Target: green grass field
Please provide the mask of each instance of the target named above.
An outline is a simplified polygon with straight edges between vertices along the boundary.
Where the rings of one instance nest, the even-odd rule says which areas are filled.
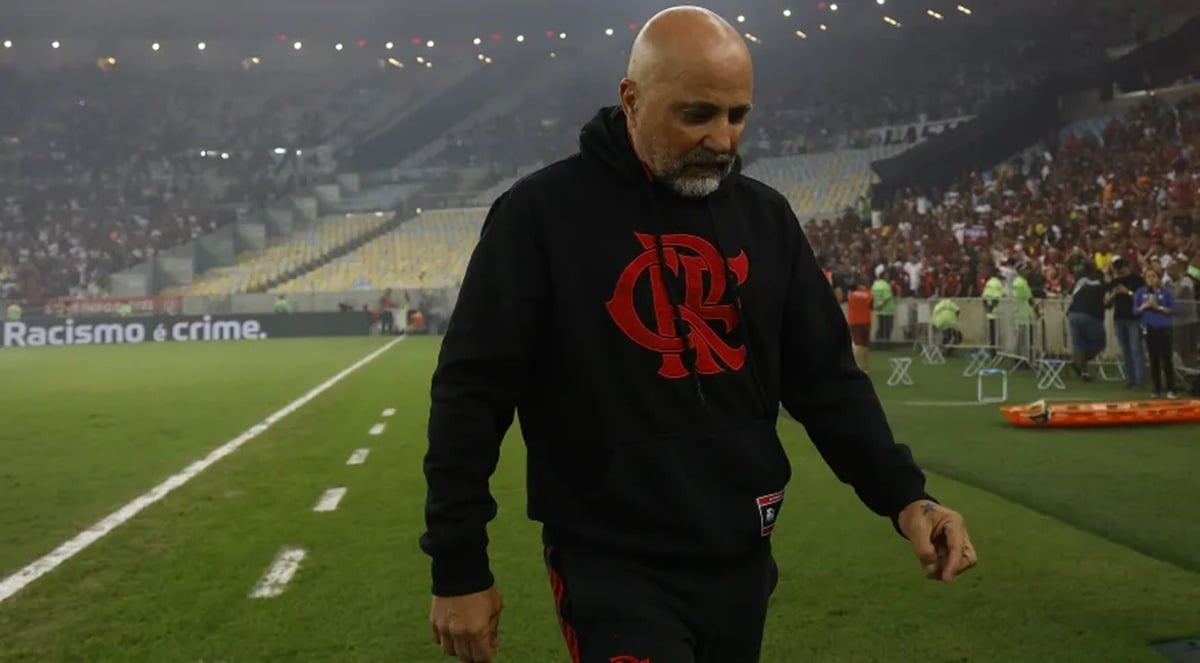
[[[874,373],[894,428],[930,473],[930,492],[967,516],[981,565],[950,587],[924,580],[910,547],[834,478],[794,421],[780,420],[795,472],[774,539],[782,577],[772,605],[762,660],[772,663],[808,661],[1157,661],[1149,642],[1200,634],[1200,426],[1059,432],[1007,428],[993,406],[920,405],[915,403],[975,400],[975,382],[960,376],[961,364],[912,367],[913,387],[888,388],[885,356],[875,355]],[[0,605],[0,661],[439,661],[427,626],[428,562],[417,546],[425,488],[421,470],[430,381],[439,340],[415,337],[399,344]],[[10,575],[382,345],[381,339],[352,339],[5,350],[0,353],[0,579]],[[505,603],[500,661],[564,661],[536,527],[524,517],[523,448],[515,431],[507,440],[493,488],[501,513],[490,529],[494,567]],[[283,546],[303,547],[308,553],[286,591],[274,598],[250,599],[250,593]],[[1116,399],[1129,395],[1117,386],[1071,383],[1065,396]],[[1042,398],[1027,374],[1010,382],[1010,403]],[[327,487],[348,489],[337,510],[319,514],[312,509]],[[364,465],[345,465],[357,448],[372,449]],[[367,433],[379,421],[387,424],[381,436]]]

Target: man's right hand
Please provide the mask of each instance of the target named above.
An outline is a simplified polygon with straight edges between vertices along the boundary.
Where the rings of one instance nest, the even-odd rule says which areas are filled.
[[[447,656],[456,656],[464,663],[491,663],[499,644],[499,617],[503,607],[502,598],[495,586],[481,592],[461,596],[447,597],[433,596],[429,619],[435,641]]]

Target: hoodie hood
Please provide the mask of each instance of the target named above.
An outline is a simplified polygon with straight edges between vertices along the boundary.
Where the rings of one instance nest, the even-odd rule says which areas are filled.
[[[634,149],[628,132],[627,119],[620,106],[608,106],[600,109],[592,119],[583,126],[580,135],[580,152],[585,160],[610,175],[625,182],[643,184],[654,181],[649,169],[639,158]],[[722,182],[718,191],[726,189],[730,181],[741,172],[742,161],[740,155],[735,155],[730,173]]]

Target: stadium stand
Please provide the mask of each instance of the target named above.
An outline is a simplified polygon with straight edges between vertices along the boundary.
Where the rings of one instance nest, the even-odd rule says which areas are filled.
[[[462,208],[428,211],[403,223],[399,228],[368,243],[347,255],[336,259],[272,290],[279,293],[334,292],[350,290],[376,290],[388,287],[403,290],[455,287],[459,284],[472,250],[479,236],[487,208]]]
[[[1151,98],[1123,116],[1075,123],[1050,158],[1026,162],[1018,157],[996,169],[990,181],[978,173],[967,174],[941,192],[928,195],[901,195],[881,213],[883,222],[875,227],[851,211],[838,219],[823,219],[808,228],[814,247],[827,266],[842,278],[885,276],[899,296],[978,297],[992,267],[1010,274],[1023,263],[1033,267],[1033,290],[1053,299],[1070,293],[1075,278],[1089,259],[1107,265],[1113,255],[1126,256],[1139,270],[1150,266],[1165,267],[1182,256],[1199,265],[1200,175],[1196,165],[1200,152],[1200,96],[1193,96],[1173,105]]]
[[[475,60],[440,57],[438,67],[400,84],[386,63],[368,73],[317,75],[302,69],[285,72],[245,60],[235,69],[172,68],[142,71],[135,66],[51,68],[29,73],[0,69],[0,287],[6,297],[32,302],[58,296],[100,297],[110,289],[110,276],[245,218],[270,202],[335,180],[355,159],[381,167],[406,158],[388,147],[394,142],[407,152],[436,139],[403,123],[410,116],[434,126],[449,126],[448,107],[458,115],[475,108],[455,96],[464,86],[487,98],[487,71],[510,77],[514,71],[479,66]],[[757,108],[743,146],[749,172],[784,190],[800,215],[827,218],[840,215],[860,201],[874,179],[868,164],[912,144],[887,140],[887,129],[967,116],[1049,71],[1104,57],[1106,48],[1125,48],[1160,33],[1165,16],[1195,7],[1183,1],[1066,0],[1056,3],[1016,2],[993,8],[987,21],[963,20],[893,29],[875,26],[870,39],[773,41],[755,45]],[[613,103],[623,49],[599,37],[597,42],[561,49],[543,84],[509,111],[446,136],[446,148],[415,170],[415,179],[454,195],[452,204],[487,205],[518,176],[575,150],[579,124],[600,105]],[[261,288],[281,264],[293,264],[301,253],[284,257],[274,253],[222,268],[191,287],[199,291]],[[387,170],[361,174],[363,182],[381,173],[357,200],[394,201],[408,186]],[[483,168],[487,177],[466,177],[474,188],[459,193],[453,173],[461,168]],[[344,201],[322,207],[323,212],[355,211]],[[307,239],[272,238],[281,246],[304,246]],[[987,170],[980,174],[982,187],[993,181]],[[1023,162],[1037,161],[1039,152],[1031,150]]]
[[[787,197],[797,215],[802,221],[824,215],[835,215],[857,204],[867,194],[872,183],[877,180],[870,168],[871,161],[903,151],[904,146],[879,146],[860,150],[844,150],[810,155],[766,158],[747,166],[746,175],[759,179],[777,189]]]
[[[255,292],[269,285],[276,279],[305,265],[310,264],[334,253],[386,224],[392,215],[380,214],[348,214],[341,217],[324,218],[311,228],[294,233],[285,240],[266,249],[248,256],[240,256],[237,264],[230,267],[217,267],[206,272],[189,286],[166,292],[162,294],[223,295]]]

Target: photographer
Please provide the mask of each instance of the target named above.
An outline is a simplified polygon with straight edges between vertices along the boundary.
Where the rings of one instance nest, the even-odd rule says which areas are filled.
[[[1113,309],[1113,327],[1122,355],[1127,387],[1138,388],[1145,384],[1144,352],[1142,345],[1142,324],[1134,310],[1133,294],[1147,284],[1142,277],[1132,272],[1129,262],[1124,257],[1116,257],[1111,264],[1114,276],[1104,297],[1105,307]]]

